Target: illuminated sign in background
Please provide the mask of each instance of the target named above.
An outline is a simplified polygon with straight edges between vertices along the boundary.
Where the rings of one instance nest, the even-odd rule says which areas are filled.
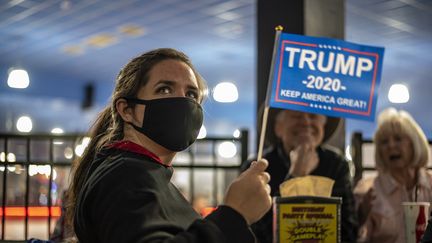
[[[318,113],[330,116],[343,117],[368,120],[374,120],[378,89],[380,81],[384,48],[361,45],[334,39],[311,37],[281,33],[274,59],[271,87],[269,105],[272,107],[297,110],[314,113]]]

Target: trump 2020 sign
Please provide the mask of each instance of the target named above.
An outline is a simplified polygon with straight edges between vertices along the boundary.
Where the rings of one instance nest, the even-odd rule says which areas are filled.
[[[384,48],[360,45],[340,40],[325,38],[321,38],[281,33],[276,43],[276,52],[273,58],[272,81],[269,88],[270,94],[269,107],[297,110],[314,113],[318,113],[330,116],[343,117],[368,120],[374,120],[378,88],[380,81],[383,60]]]

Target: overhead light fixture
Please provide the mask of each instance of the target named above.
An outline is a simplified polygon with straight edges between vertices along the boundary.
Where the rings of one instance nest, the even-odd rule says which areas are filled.
[[[219,143],[218,150],[217,149],[219,156],[221,156],[223,158],[233,158],[237,153],[237,148],[235,144],[233,142],[229,141],[225,141],[220,144]]]
[[[202,139],[206,137],[207,136],[207,132],[205,127],[203,124],[202,127],[200,129],[197,139]]]
[[[81,144],[78,144],[75,148],[75,153],[77,156],[81,157],[89,143],[91,139],[89,138],[91,137],[84,137],[81,142]]]
[[[21,116],[18,120],[16,124],[16,126],[19,132],[27,133],[31,131],[32,129],[32,121],[30,117],[26,116]]]
[[[407,103],[409,100],[410,96],[409,95],[408,87],[402,84],[394,84],[390,87],[389,91],[388,96],[389,101],[393,103]]]
[[[0,155],[0,162],[5,162],[7,158],[8,163],[9,162],[16,162],[16,157],[14,153],[8,153],[6,157],[6,154],[3,152],[1,152]]]
[[[29,76],[26,70],[22,69],[14,69],[10,71],[7,82],[9,87],[14,88],[23,89],[28,87],[29,85]]]
[[[230,82],[222,82],[218,84],[217,84],[213,92],[213,97],[216,101],[224,103],[229,103],[234,102],[238,100],[238,91],[236,85]]]
[[[64,133],[64,130],[62,128],[56,127],[55,129],[54,127],[51,131],[51,133],[55,135],[59,135]],[[53,144],[58,145],[62,145],[64,142],[61,140],[55,140],[54,139]]]
[[[64,155],[66,159],[72,159],[73,157],[73,152],[74,152],[72,148],[70,147],[66,147],[64,150]]]
[[[61,128],[58,127],[54,128],[51,130],[52,135],[53,134],[63,134],[64,132],[65,131]]]
[[[240,137],[241,133],[239,129],[236,129],[233,133],[233,137],[238,138]]]

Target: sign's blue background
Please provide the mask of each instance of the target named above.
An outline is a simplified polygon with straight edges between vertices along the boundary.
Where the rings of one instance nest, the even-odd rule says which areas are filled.
[[[334,39],[312,37],[281,33],[274,62],[270,102],[270,106],[279,108],[299,110],[307,112],[325,114],[323,115],[369,120],[373,120],[375,115],[375,111],[378,89],[380,81],[384,48],[361,45]],[[300,53],[295,53],[294,64],[292,68],[288,66],[290,52],[284,50],[287,47],[312,50],[316,52],[318,57],[318,52],[321,51],[325,52],[323,66],[327,66],[329,52],[335,53],[335,60],[337,52],[344,54],[346,60],[348,56],[355,56],[356,60],[355,67],[357,67],[357,62],[359,57],[370,59],[374,66],[371,71],[363,71],[360,78],[356,76],[356,68],[353,77],[347,74],[335,73],[333,68],[330,72],[321,72],[317,67],[317,61],[314,61],[315,66],[315,70],[310,70],[306,63],[303,69],[299,69],[299,61]],[[307,88],[303,82],[309,75],[320,76],[324,78],[329,77],[333,79],[337,78],[346,89],[337,92]],[[291,97],[285,97],[280,95],[280,89],[284,89],[316,94],[334,96],[336,104],[306,100],[299,97],[295,98]],[[366,101],[367,103],[366,108],[357,108],[338,105],[336,100],[338,97]],[[275,101],[275,95],[279,91],[279,99],[290,101],[327,106],[331,106],[332,110]],[[374,72],[376,68],[376,75],[372,101],[369,115],[356,113],[361,112],[367,113],[369,105],[370,96]],[[285,43],[281,46],[284,40],[310,44],[317,44],[317,47],[308,46],[291,43]],[[282,51],[282,66],[279,85],[279,90],[276,89],[280,64],[280,57]],[[349,52],[341,49],[345,48],[356,51],[371,53],[366,55]],[[321,45],[341,47],[339,49],[318,47]],[[332,108],[342,108],[353,112],[336,111]],[[376,56],[370,54],[377,54],[378,60],[376,63]]]

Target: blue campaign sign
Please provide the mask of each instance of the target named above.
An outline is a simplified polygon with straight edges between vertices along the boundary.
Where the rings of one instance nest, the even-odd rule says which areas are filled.
[[[281,33],[273,60],[271,88],[268,102],[270,107],[297,110],[314,113],[318,113],[330,116],[343,117],[368,120],[374,120],[378,89],[380,81],[384,51],[384,48],[361,45],[335,39],[312,37]]]

